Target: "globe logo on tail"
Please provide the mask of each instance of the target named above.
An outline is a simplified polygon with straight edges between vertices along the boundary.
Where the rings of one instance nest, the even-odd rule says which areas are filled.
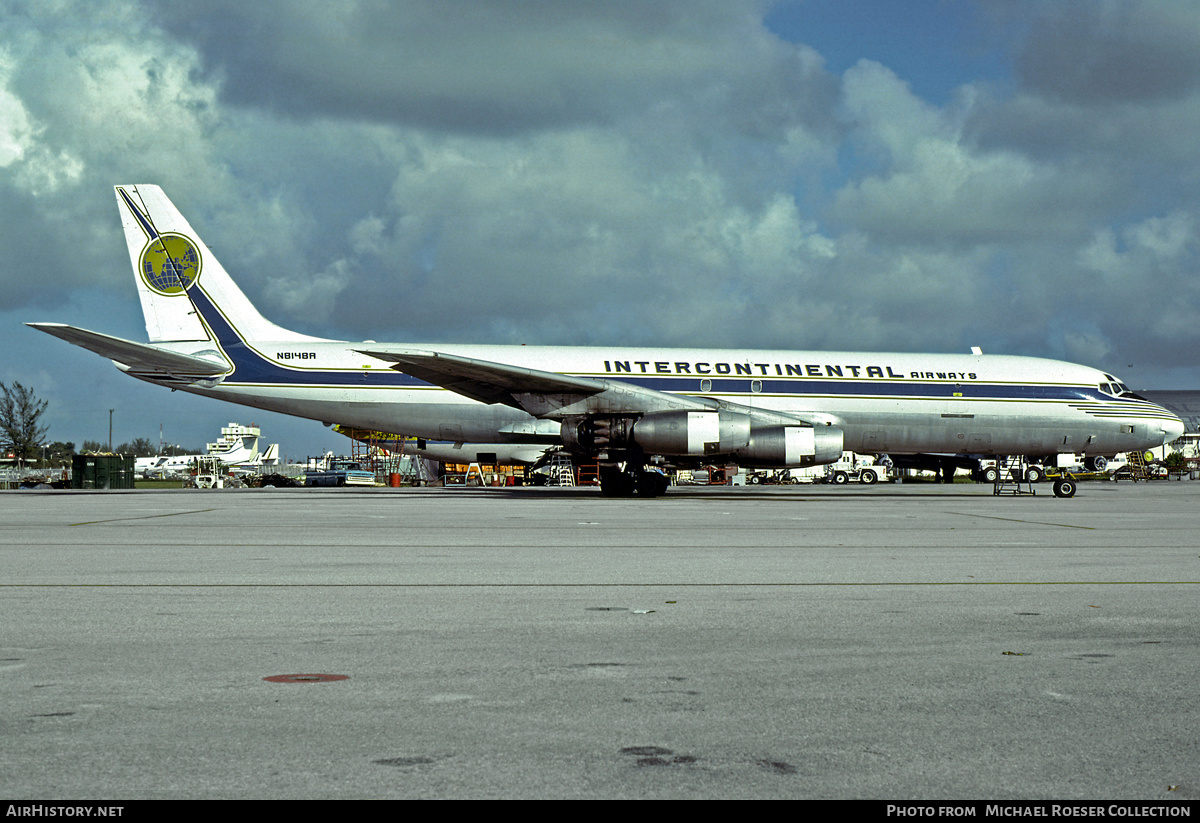
[[[194,283],[199,276],[201,267],[201,259],[197,248],[189,238],[178,234],[162,234],[142,250],[139,269],[142,280],[155,293],[166,296],[181,294]]]

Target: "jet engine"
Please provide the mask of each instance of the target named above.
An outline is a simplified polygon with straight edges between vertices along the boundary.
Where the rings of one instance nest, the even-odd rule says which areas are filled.
[[[642,416],[574,416],[563,419],[560,434],[567,448],[584,453],[607,451],[638,451],[648,454],[714,459],[720,456],[746,466],[777,467],[796,467],[835,462],[843,452],[843,431],[833,426],[806,426],[775,413],[721,409],[712,411],[677,411],[649,413]]]

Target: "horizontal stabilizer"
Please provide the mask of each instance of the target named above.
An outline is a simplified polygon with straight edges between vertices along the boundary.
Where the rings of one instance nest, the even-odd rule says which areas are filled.
[[[194,380],[213,378],[229,371],[229,364],[217,359],[215,355],[211,358],[179,353],[59,323],[27,323],[27,325],[89,350],[114,361],[127,368],[128,372],[137,376]]]

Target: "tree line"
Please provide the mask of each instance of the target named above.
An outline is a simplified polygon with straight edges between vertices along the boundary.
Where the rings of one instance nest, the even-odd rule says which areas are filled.
[[[5,441],[6,452],[10,452],[16,460],[24,462],[34,459],[43,458],[51,463],[66,463],[77,452],[73,441],[46,442],[48,426],[41,421],[48,403],[36,397],[32,389],[14,381],[11,387],[0,381],[0,433]],[[149,438],[140,437],[117,446],[113,451],[117,453],[145,457],[160,454],[172,455],[199,453],[177,445],[164,445],[161,451]],[[84,440],[79,453],[109,451],[108,445],[95,440]]]
[[[11,388],[0,381],[0,427],[14,456],[19,460],[23,460],[38,452],[49,428],[40,422],[48,401],[38,399],[31,389],[15,381]]]

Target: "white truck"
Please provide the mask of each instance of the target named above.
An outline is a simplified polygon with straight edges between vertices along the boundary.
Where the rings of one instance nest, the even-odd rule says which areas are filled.
[[[840,485],[857,482],[867,485],[892,479],[886,462],[876,462],[875,458],[867,456],[859,456],[851,452],[845,452],[839,461],[828,465],[824,482]]]

